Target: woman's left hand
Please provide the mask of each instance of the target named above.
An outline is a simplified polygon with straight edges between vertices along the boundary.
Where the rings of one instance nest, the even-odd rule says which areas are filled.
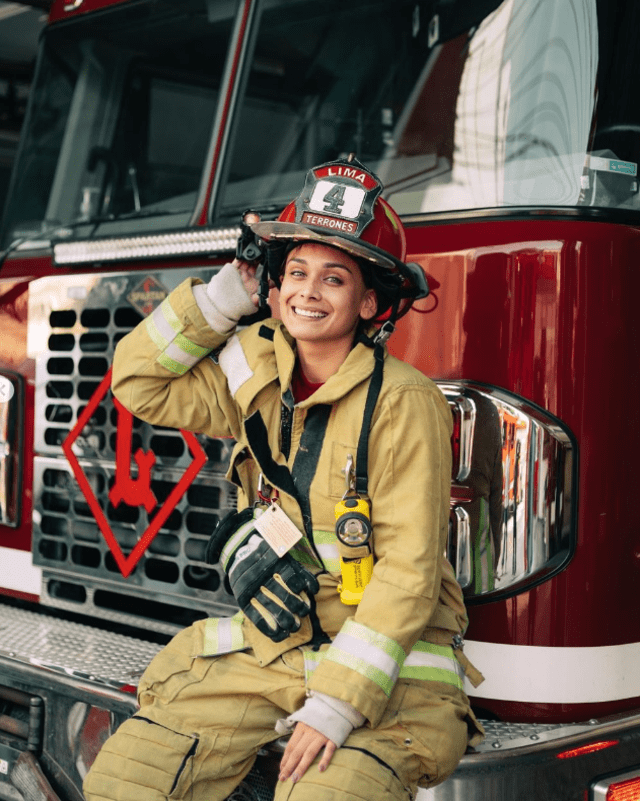
[[[320,751],[324,748],[324,753],[317,768],[321,771],[326,770],[337,747],[332,741],[312,727],[302,722],[298,722],[285,749],[281,762],[279,780],[284,781],[290,777],[294,783],[300,779],[314,760]]]

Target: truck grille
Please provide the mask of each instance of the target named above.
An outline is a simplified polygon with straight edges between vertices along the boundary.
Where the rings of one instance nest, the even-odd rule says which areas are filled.
[[[128,578],[123,577],[61,447],[108,372],[116,343],[143,318],[127,298],[149,276],[157,296],[159,284],[170,291],[188,275],[196,274],[206,282],[215,270],[207,269],[167,270],[149,275],[143,273],[67,276],[40,279],[31,284],[29,347],[36,360],[36,394],[33,562],[43,568],[42,601],[50,605],[136,625],[170,633],[200,617],[235,612],[235,603],[224,584],[222,570],[204,563],[204,547],[219,518],[236,503],[235,488],[224,479],[233,441],[195,435],[208,458]],[[151,511],[122,502],[115,508],[108,497],[115,478],[118,413],[107,390],[72,447],[80,466],[122,553],[129,554],[193,460],[186,441],[179,431],[153,426],[134,418],[131,440],[132,455],[139,448],[156,454],[150,486],[158,504]]]

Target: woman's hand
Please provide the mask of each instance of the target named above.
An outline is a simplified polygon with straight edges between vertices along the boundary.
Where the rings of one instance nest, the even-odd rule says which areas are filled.
[[[256,266],[240,260],[236,258],[233,263],[240,275],[245,289],[255,306],[259,308],[259,282],[256,278]]]
[[[243,261],[236,257],[233,262],[241,277],[246,291],[256,307],[259,307],[259,282],[256,278],[257,264]],[[260,216],[257,212],[249,211],[244,214],[243,221],[244,227],[249,226],[254,223],[260,222]]]
[[[302,722],[298,722],[285,749],[281,762],[279,780],[284,781],[290,777],[294,783],[300,779],[314,760],[320,751],[324,748],[324,752],[318,767],[321,772],[326,770],[337,747],[334,743],[315,729]]]

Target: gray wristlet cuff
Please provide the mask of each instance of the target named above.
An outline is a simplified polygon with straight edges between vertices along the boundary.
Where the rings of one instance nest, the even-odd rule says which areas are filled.
[[[281,734],[290,732],[296,722],[303,722],[318,731],[333,742],[338,747],[342,746],[353,729],[362,726],[366,718],[350,704],[322,693],[313,692],[306,700],[303,707],[285,719],[279,720],[276,726],[276,731]]]

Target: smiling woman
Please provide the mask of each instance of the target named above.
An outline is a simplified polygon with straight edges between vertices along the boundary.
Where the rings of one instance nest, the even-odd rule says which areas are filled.
[[[335,248],[315,243],[307,243],[298,246],[288,255],[279,295],[279,307],[281,318],[296,342],[299,362],[306,378],[314,383],[323,382],[338,369],[352,348],[356,330],[361,320],[371,320],[375,315],[377,307],[374,289],[367,289],[357,263],[351,257]]]
[[[263,744],[291,732],[281,763],[276,799],[332,798],[341,801],[412,798],[417,786],[438,784],[452,772],[469,743],[482,736],[464,693],[459,638],[467,623],[461,590],[443,554],[448,530],[452,423],[448,403],[432,381],[387,353],[384,346],[397,317],[428,291],[420,267],[406,263],[403,224],[381,197],[381,181],[352,157],[311,169],[301,194],[274,222],[246,222],[236,258],[205,284],[189,278],[116,347],[112,392],[128,410],[152,423],[236,439],[229,477],[239,485],[239,511],[225,517],[210,536],[206,561],[219,562],[241,611],[234,618],[202,620],[176,637],[150,665],[139,686],[140,710],[105,744],[84,784],[87,801],[134,797],[144,801],[191,797],[224,800],[246,774]],[[261,318],[236,330],[238,321],[255,311],[273,283],[279,287],[279,320]],[[139,762],[151,767],[147,776],[140,777]]]

